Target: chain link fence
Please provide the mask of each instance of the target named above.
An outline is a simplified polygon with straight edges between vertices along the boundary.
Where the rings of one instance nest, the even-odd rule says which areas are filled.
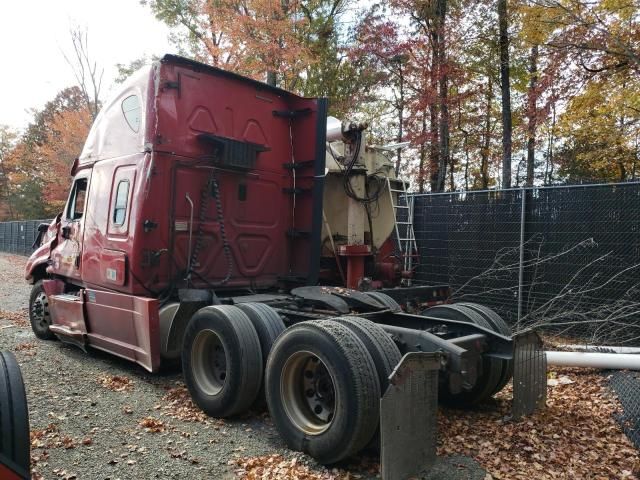
[[[640,182],[617,184],[540,187],[519,189],[414,195],[414,225],[420,257],[416,272],[416,284],[451,284],[453,299],[483,303],[495,309],[518,331],[530,327],[541,327],[558,344],[579,342],[595,345],[640,345]]]
[[[49,224],[52,220],[32,220],[5,222],[0,222],[0,251],[12,253],[20,255],[30,255],[33,251],[32,246],[37,234],[37,228],[41,223],[45,223]]]
[[[493,307],[517,330],[541,326],[561,344],[580,342],[601,345],[640,345],[640,182],[617,184],[541,187],[518,189],[413,195],[415,233],[420,256],[416,272],[416,284],[450,284],[454,300],[474,301]],[[0,222],[0,251],[29,255],[39,224],[50,220]]]

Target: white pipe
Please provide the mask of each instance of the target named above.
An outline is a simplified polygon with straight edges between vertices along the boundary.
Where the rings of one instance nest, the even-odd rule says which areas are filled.
[[[336,118],[329,116],[327,118],[327,122],[326,141],[331,142],[331,141],[342,140],[342,122]]]
[[[588,345],[580,344],[563,344],[558,347],[563,348],[571,349],[579,351],[584,351],[606,353],[629,354],[640,354],[640,347],[609,346]]]
[[[640,370],[640,355],[628,354],[595,353],[589,352],[568,352],[546,351],[547,365],[609,369],[619,369]]]

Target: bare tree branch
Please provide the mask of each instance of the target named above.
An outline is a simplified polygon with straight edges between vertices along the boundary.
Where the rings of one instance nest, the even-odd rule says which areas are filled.
[[[63,50],[62,53],[66,61],[73,73],[77,83],[80,88],[87,107],[91,113],[92,119],[95,120],[100,108],[100,92],[101,92],[104,69],[99,67],[97,61],[92,59],[89,50],[88,29],[77,26],[70,28],[69,32],[73,48],[73,53],[71,59]]]

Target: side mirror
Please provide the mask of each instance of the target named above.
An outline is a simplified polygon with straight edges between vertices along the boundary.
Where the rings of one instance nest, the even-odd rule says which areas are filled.
[[[70,238],[71,228],[70,226],[63,226],[61,230],[61,234],[62,238],[67,239],[69,239]]]
[[[70,175],[73,177],[76,173],[78,168],[79,162],[79,158],[75,158],[73,163],[71,167]]]
[[[36,249],[40,247],[41,245],[42,239],[48,230],[49,226],[49,224],[45,223],[40,223],[37,228],[38,233],[32,245],[32,249]]]

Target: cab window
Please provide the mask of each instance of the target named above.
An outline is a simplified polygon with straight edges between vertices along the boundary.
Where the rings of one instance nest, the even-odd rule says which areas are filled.
[[[118,183],[116,193],[115,204],[113,210],[113,215],[112,220],[114,224],[119,226],[124,224],[128,202],[129,184],[129,180],[123,180]]]
[[[70,198],[67,211],[67,218],[71,220],[78,220],[82,218],[84,212],[86,197],[88,181],[86,178],[82,178],[75,181]]]
[[[141,117],[141,107],[139,98],[135,95],[131,95],[123,100],[121,105],[123,114],[126,121],[128,125],[136,134],[139,130]]]

